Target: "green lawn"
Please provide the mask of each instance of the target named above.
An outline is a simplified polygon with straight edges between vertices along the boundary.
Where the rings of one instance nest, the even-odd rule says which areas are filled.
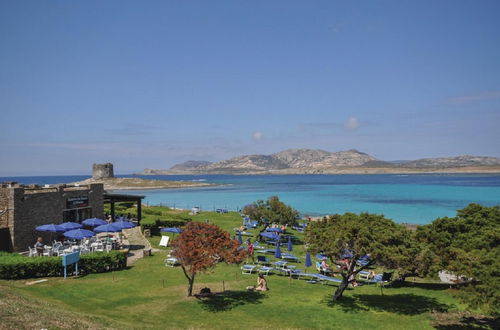
[[[164,266],[166,251],[162,250],[151,257],[139,260],[127,270],[112,273],[94,274],[78,278],[49,278],[48,282],[27,286],[24,281],[0,281],[0,297],[8,297],[13,294],[21,296],[25,304],[37,304],[41,301],[47,306],[46,321],[48,327],[65,327],[64,324],[51,322],[51,316],[62,310],[66,318],[79,316],[80,327],[145,328],[285,328],[421,329],[432,328],[432,312],[461,311],[465,308],[459,303],[448,290],[438,287],[430,289],[410,286],[384,289],[383,296],[379,287],[367,285],[346,291],[342,302],[333,304],[330,299],[335,286],[308,283],[302,280],[293,280],[277,275],[269,275],[268,280],[270,291],[263,293],[245,291],[245,287],[256,283],[256,275],[242,275],[239,266],[220,264],[212,273],[200,275],[195,282],[195,293],[205,286],[216,292],[222,292],[224,284],[226,291],[211,298],[199,299],[186,297],[187,282],[179,267],[173,268]],[[232,232],[241,222],[239,215],[234,213],[222,215],[211,213],[203,213],[192,218],[201,222],[207,219]],[[294,253],[303,257],[303,248],[296,245]],[[8,328],[17,328],[13,322],[2,325]],[[156,247],[160,238],[152,237],[152,244]],[[37,323],[37,327],[45,326]]]

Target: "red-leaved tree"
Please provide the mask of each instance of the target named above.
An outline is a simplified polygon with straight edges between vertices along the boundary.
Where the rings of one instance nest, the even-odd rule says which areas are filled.
[[[192,296],[193,286],[196,274],[210,270],[219,262],[224,262],[229,264],[236,263],[240,263],[246,256],[246,251],[243,249],[238,249],[239,245],[238,241],[231,239],[230,234],[216,225],[199,222],[189,222],[186,226],[184,230],[172,243],[173,250],[172,254],[177,258],[185,275],[188,280],[188,296]]]

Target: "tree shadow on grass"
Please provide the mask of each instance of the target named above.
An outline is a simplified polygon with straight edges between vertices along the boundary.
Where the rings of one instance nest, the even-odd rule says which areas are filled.
[[[451,306],[440,303],[437,299],[430,297],[412,294],[379,295],[359,294],[354,294],[350,296],[345,296],[339,301],[333,301],[331,294],[328,298],[327,303],[328,307],[334,307],[339,306],[344,312],[356,312],[373,310],[376,311],[381,311],[404,315],[416,315],[434,311],[441,312],[446,312]]]
[[[321,302],[327,304],[328,307],[339,307],[345,312],[357,312],[368,311],[369,309],[368,307],[361,305],[359,301],[355,298],[351,296],[344,296],[338,301],[333,300],[332,294],[328,294]]]
[[[458,313],[444,314],[436,313],[432,315],[435,320],[434,325],[433,323],[434,328],[442,330],[453,330],[480,329],[500,329],[500,319],[496,318],[483,316],[465,315],[459,315],[462,313]]]
[[[211,312],[219,312],[228,311],[236,307],[241,306],[247,304],[260,304],[262,299],[266,298],[266,296],[256,291],[226,291],[219,293],[215,293],[205,297],[198,297],[199,301],[203,308]]]
[[[397,281],[393,282],[391,286],[395,288],[409,287],[416,288],[420,288],[428,290],[436,290],[440,291],[449,289],[449,288],[461,286],[457,284],[437,283],[426,283],[414,282],[407,280],[405,281]]]

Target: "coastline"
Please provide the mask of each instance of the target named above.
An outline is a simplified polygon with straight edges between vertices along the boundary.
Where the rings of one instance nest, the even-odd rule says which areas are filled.
[[[206,183],[202,182],[180,181],[152,180],[137,178],[118,178],[96,179],[91,178],[82,181],[76,182],[73,184],[85,185],[95,183],[102,183],[105,190],[145,190],[168,189],[174,189],[196,187],[205,187],[216,186],[219,184]]]

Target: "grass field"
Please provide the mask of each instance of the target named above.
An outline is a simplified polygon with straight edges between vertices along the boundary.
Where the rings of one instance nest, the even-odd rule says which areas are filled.
[[[78,278],[51,278],[46,282],[29,286],[25,285],[26,281],[0,281],[0,314],[2,321],[0,328],[174,328],[278,328],[421,329],[432,328],[435,319],[445,319],[464,312],[465,307],[457,301],[449,290],[440,286],[423,286],[419,284],[384,289],[382,296],[380,288],[373,285],[365,285],[346,291],[341,302],[332,304],[331,299],[335,286],[308,283],[302,280],[294,280],[278,275],[269,275],[268,280],[270,291],[262,293],[245,291],[245,287],[256,283],[256,275],[242,275],[239,266],[220,264],[210,273],[196,277],[194,293],[207,286],[217,294],[209,298],[186,297],[187,282],[180,268],[164,267],[164,261],[167,251],[162,249],[151,257],[139,260],[126,270],[112,273],[94,274]],[[232,232],[241,222],[238,214],[225,214],[203,213],[192,218],[203,221],[207,219]],[[303,268],[303,248],[297,245],[292,253],[302,257],[302,263],[299,268]],[[159,237],[151,238],[153,246],[158,246]],[[439,328],[450,328],[444,325]]]

